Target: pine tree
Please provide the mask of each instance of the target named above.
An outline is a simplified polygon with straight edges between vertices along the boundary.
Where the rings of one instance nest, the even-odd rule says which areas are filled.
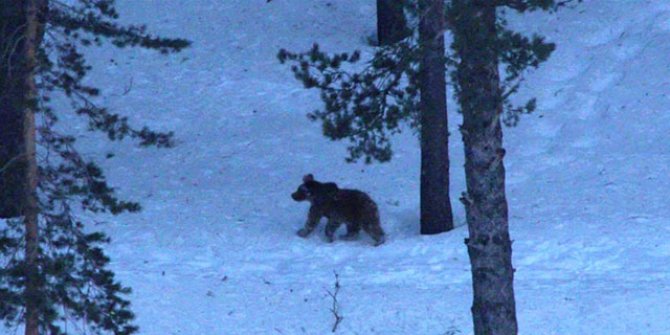
[[[517,334],[517,325],[513,281],[514,271],[511,260],[512,250],[508,224],[508,210],[505,192],[505,171],[503,160],[505,153],[502,143],[502,132],[501,120],[508,125],[517,124],[520,114],[531,112],[535,107],[535,100],[531,100],[522,107],[514,107],[507,99],[518,90],[520,75],[529,67],[536,67],[550,56],[555,47],[538,36],[528,38],[507,28],[507,23],[504,19],[504,9],[511,9],[521,12],[532,10],[554,10],[567,2],[556,3],[552,0],[452,0],[447,10],[448,20],[453,32],[454,70],[452,76],[463,122],[461,129],[465,153],[466,191],[461,198],[465,207],[469,233],[466,243],[471,263],[472,278],[474,297],[472,309],[475,335]],[[500,63],[504,63],[505,71],[503,76],[498,72]]]
[[[2,180],[12,185],[2,192],[7,204],[2,211],[5,217],[22,215],[23,219],[24,260],[23,265],[23,276],[25,288],[22,293],[25,304],[25,335],[39,335],[39,308],[41,299],[38,258],[39,253],[36,142],[35,120],[37,89],[34,78],[34,73],[37,66],[37,50],[42,40],[44,32],[43,17],[45,2],[37,0],[7,2],[3,2],[0,6],[3,20],[2,41],[13,41],[9,49],[6,43],[2,43],[3,56],[2,69],[9,75],[3,76],[1,99],[2,115],[8,118],[8,126],[3,127],[3,136],[8,142],[2,144],[2,153],[7,161],[3,166]]]
[[[513,105],[509,99],[519,88],[524,71],[547,60],[556,46],[537,36],[528,37],[508,29],[504,16],[505,10],[513,10],[521,13],[536,10],[554,11],[576,0],[451,0],[445,11],[447,25],[453,34],[452,53],[447,59],[459,106],[459,112],[463,114],[462,135],[465,146],[467,192],[460,198],[465,206],[470,236],[466,241],[472,265],[474,300],[472,310],[476,334],[516,334],[517,328],[513,284],[513,273],[504,180],[505,175],[503,161],[505,151],[502,145],[502,125],[515,126],[522,115],[532,113],[537,105],[534,98],[519,106]],[[313,120],[322,120],[324,135],[334,140],[349,139],[349,162],[364,158],[367,164],[374,160],[385,162],[392,158],[389,136],[400,132],[403,123],[423,132],[423,122],[419,96],[427,93],[421,82],[421,68],[426,65],[425,40],[421,44],[414,35],[392,45],[378,48],[370,61],[358,71],[344,70],[354,68],[360,60],[360,52],[329,55],[319,49],[317,43],[309,52],[297,53],[281,50],[278,56],[281,62],[293,62],[292,71],[305,87],[320,89],[325,108],[307,115]],[[424,23],[431,12],[422,10],[430,1],[405,2],[406,10]],[[504,65],[505,75],[498,73],[499,65]]]
[[[46,8],[44,0],[26,0],[23,8],[18,8],[25,19],[22,23],[26,31],[22,34],[23,40],[19,43],[17,52],[24,61],[19,65],[22,75],[18,78],[23,86],[22,93],[18,98],[23,100],[21,104],[23,108],[23,120],[22,124],[23,136],[22,141],[23,147],[20,152],[25,163],[22,183],[22,211],[25,233],[25,273],[26,285],[24,294],[25,300],[25,335],[39,335],[39,308],[41,299],[39,268],[38,260],[39,256],[38,208],[37,189],[38,178],[37,171],[35,114],[36,108],[37,87],[34,78],[34,71],[37,67],[37,50],[43,38],[44,30],[43,18],[39,17],[40,13],[44,13]]]
[[[110,140],[119,140],[128,137],[138,140],[141,146],[168,147],[172,145],[172,133],[156,133],[147,128],[138,129],[130,125],[127,119],[93,103],[92,98],[100,94],[100,90],[82,83],[90,68],[80,51],[81,47],[96,46],[108,41],[118,47],[134,46],[157,50],[163,53],[176,52],[188,46],[190,42],[180,39],[165,39],[147,34],[143,26],[122,26],[115,22],[118,17],[113,0],[79,0],[66,3],[54,0],[0,0],[0,93],[0,117],[8,117],[13,126],[0,127],[0,190],[0,212],[9,219],[0,222],[0,317],[9,328],[24,322],[26,334],[67,334],[67,323],[74,323],[91,333],[133,334],[138,328],[132,324],[133,314],[126,296],[131,290],[119,283],[107,266],[109,259],[103,252],[101,245],[110,241],[104,234],[90,231],[73,213],[77,204],[83,211],[120,213],[139,211],[139,204],[118,199],[97,164],[81,157],[75,147],[75,137],[57,132],[54,126],[61,112],[50,108],[51,97],[58,94],[69,98],[75,113],[89,120],[90,129],[105,132]],[[37,145],[46,158],[39,158],[34,154]],[[46,32],[50,38],[40,39]],[[35,119],[39,120],[39,126],[35,128]]]
[[[437,234],[453,229],[453,218],[451,204],[449,196],[449,175],[448,124],[446,100],[445,57],[445,44],[443,36],[445,28],[444,5],[443,0],[419,0],[419,7],[420,18],[419,27],[419,38],[422,54],[419,81],[421,121],[421,132],[420,136],[421,144],[421,234]]]
[[[390,45],[398,42],[410,35],[411,31],[407,26],[407,21],[405,15],[403,2],[398,0],[376,0],[377,14],[377,33],[378,45]]]
[[[307,89],[315,88],[320,90],[324,108],[307,114],[312,121],[321,121],[324,135],[333,140],[346,139],[350,141],[348,163],[362,159],[368,164],[373,161],[386,162],[392,159],[391,137],[409,127],[421,135],[422,160],[421,177],[421,232],[425,234],[439,233],[454,228],[449,198],[448,151],[448,140],[446,106],[443,29],[442,4],[435,1],[422,1],[422,5],[431,14],[418,16],[418,4],[412,1],[402,1],[409,15],[416,17],[418,22],[423,22],[421,30],[396,43],[377,48],[373,57],[356,71],[350,70],[360,63],[360,52],[331,54],[321,51],[317,43],[310,50],[299,54],[282,49],[277,56],[281,63],[292,62],[291,70]]]
[[[23,50],[19,50],[19,45],[14,45],[9,41],[17,41],[17,37],[25,35],[25,31],[11,28],[26,26],[26,17],[22,2],[3,0],[0,4],[0,41],[4,41],[0,46],[0,89],[0,142],[0,218],[6,218],[19,216],[21,211],[24,191],[23,178],[22,174],[25,169],[25,160],[21,160],[21,151],[23,147],[23,118],[25,106],[24,96],[27,71],[23,62],[25,58]]]
[[[473,279],[474,299],[472,310],[475,334],[517,334],[517,326],[513,285],[513,270],[511,262],[511,244],[508,227],[507,206],[505,195],[502,137],[501,123],[498,118],[502,111],[497,55],[494,48],[496,36],[496,7],[479,5],[469,0],[454,0],[451,9],[454,13],[454,47],[461,58],[457,68],[458,94],[463,120],[461,131],[465,148],[465,164],[467,191],[462,197],[470,234],[466,242],[470,258]]]

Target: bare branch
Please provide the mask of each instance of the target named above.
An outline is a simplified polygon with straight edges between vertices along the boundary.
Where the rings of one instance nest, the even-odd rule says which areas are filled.
[[[8,161],[4,166],[0,167],[0,175],[2,175],[8,169],[17,161],[23,157],[27,156],[25,155],[27,154],[23,154],[15,156]]]
[[[338,273],[334,271],[335,280],[334,291],[326,290],[327,294],[331,297],[332,301],[332,305],[330,310],[335,320],[332,328],[332,332],[335,333],[340,323],[344,317],[340,313],[339,308],[338,295],[341,285],[340,287],[339,277]]]

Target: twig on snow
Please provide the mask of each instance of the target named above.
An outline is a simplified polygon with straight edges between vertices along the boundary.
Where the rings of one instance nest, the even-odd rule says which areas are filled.
[[[338,326],[344,317],[340,313],[339,308],[338,295],[341,285],[340,287],[339,277],[338,273],[334,271],[335,280],[334,291],[326,290],[326,291],[332,300],[332,305],[330,310],[333,315],[335,319],[332,329],[332,332],[335,333]]]

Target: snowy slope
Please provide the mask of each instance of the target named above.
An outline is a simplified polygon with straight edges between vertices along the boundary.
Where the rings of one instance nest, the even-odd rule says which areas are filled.
[[[287,68],[276,61],[277,49],[306,50],[315,40],[331,51],[368,50],[364,38],[374,33],[375,6],[372,0],[234,0],[118,0],[123,21],[147,23],[152,31],[193,40],[193,48],[171,58],[146,51],[106,48],[89,52],[96,71],[89,79],[106,89],[105,103],[140,124],[176,131],[180,144],[172,150],[136,149],[131,143],[110,146],[99,135],[82,132],[81,149],[104,166],[122,196],[141,201],[146,209],[140,214],[104,218],[107,223],[99,226],[114,238],[108,249],[120,279],[134,288],[133,302],[142,334],[327,334],[332,326],[331,302],[325,290],[332,289],[335,271],[339,273],[342,287],[339,298],[343,318],[338,334],[471,334],[471,282],[465,245],[464,212],[456,198],[464,189],[462,146],[458,136],[452,136],[452,194],[458,229],[432,238],[418,235],[418,183],[419,153],[416,139],[408,135],[398,138],[392,163],[368,166],[344,163],[345,145],[323,139],[319,126],[306,120],[305,113],[321,106],[316,92],[304,91]],[[511,20],[517,28],[544,33],[559,46],[552,59],[530,75],[519,97],[538,96],[540,110],[506,133],[508,195],[516,272],[517,309],[521,334],[670,334],[670,229],[669,182],[670,148],[670,2],[663,0],[589,0],[575,9],[564,10],[557,15],[537,14]],[[375,249],[367,237],[351,242],[324,243],[321,233],[304,240],[294,235],[306,217],[306,205],[294,203],[289,196],[307,171],[343,186],[365,189],[378,201],[389,241]],[[461,115],[450,113],[451,128],[454,135]],[[73,130],[81,127],[78,121],[65,118]],[[115,158],[104,159],[106,152],[115,152]]]

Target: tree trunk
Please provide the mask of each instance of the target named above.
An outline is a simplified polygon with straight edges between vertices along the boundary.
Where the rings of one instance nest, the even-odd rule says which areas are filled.
[[[0,218],[20,217],[23,205],[25,162],[21,156],[23,141],[24,84],[23,75],[23,55],[20,46],[21,36],[25,35],[25,23],[26,17],[23,13],[23,2],[14,0],[0,0],[0,121],[0,174]]]
[[[402,1],[398,0],[377,0],[377,18],[378,40],[378,45],[388,45],[396,43],[409,35],[410,31],[408,30]]]
[[[38,94],[34,76],[38,64],[37,54],[44,32],[44,23],[47,7],[47,0],[2,1],[3,11],[15,26],[9,28],[16,34],[10,39],[16,47],[11,52],[9,59],[15,61],[6,66],[12,67],[5,81],[10,89],[6,113],[13,118],[17,113],[20,117],[16,129],[9,129],[1,135],[18,147],[18,155],[11,157],[9,170],[14,172],[12,178],[20,179],[20,191],[14,191],[13,195],[20,194],[20,212],[23,216],[25,228],[25,269],[26,283],[24,295],[25,303],[25,335],[39,335],[39,326],[40,312],[43,298],[40,293],[38,214],[39,209],[37,195],[38,171],[36,156],[36,138],[35,117]],[[11,165],[17,162],[18,169],[12,170]]]
[[[421,152],[421,234],[437,234],[453,229],[453,221],[451,205],[449,195],[449,178],[448,125],[446,99],[445,60],[445,47],[443,35],[444,23],[444,5],[442,0],[421,0],[420,5],[422,15],[419,26],[420,44],[422,48],[422,59],[420,76]]]
[[[469,236],[466,242],[471,263],[474,298],[472,309],[475,335],[508,335],[517,334],[517,328],[513,282],[514,271],[511,261],[511,245],[508,223],[508,211],[505,193],[505,171],[503,163],[502,130],[499,118],[502,112],[502,98],[497,55],[494,44],[496,37],[496,8],[488,1],[454,0],[452,4],[455,18],[454,29],[454,46],[460,60],[457,70],[460,103],[463,116],[462,135],[464,143],[467,192],[461,199],[465,205]]]

